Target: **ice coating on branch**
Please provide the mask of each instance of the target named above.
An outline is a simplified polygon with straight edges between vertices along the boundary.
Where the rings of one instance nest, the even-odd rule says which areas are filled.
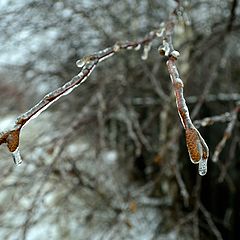
[[[207,170],[207,160],[209,156],[209,150],[207,144],[193,124],[190,117],[189,112],[183,93],[183,86],[184,88],[183,82],[180,77],[178,71],[176,64],[176,57],[171,54],[167,63],[168,69],[174,90],[178,112],[184,128],[185,130],[186,142],[189,155],[191,161],[195,164],[199,164],[199,174],[202,176],[206,174]],[[176,56],[179,54],[176,50]]]
[[[101,55],[106,55],[107,55],[113,52],[113,48],[111,47],[107,47],[109,48],[106,48],[102,50],[97,52],[98,55],[100,55],[99,57],[101,57]]]
[[[16,165],[20,165],[22,163],[22,159],[20,154],[19,147],[17,147],[17,149],[13,152],[12,153],[13,160],[15,164]]]
[[[105,50],[100,51],[95,54],[96,58],[97,59],[93,59],[93,60],[101,62],[106,59],[114,55],[115,49],[114,51],[114,47],[110,47],[108,48],[103,49]]]
[[[44,102],[44,100],[29,110],[24,114],[19,117],[18,117],[17,121],[19,122],[26,119],[26,124],[25,122],[23,126],[25,126],[32,120],[36,118],[44,111],[56,101],[62,96],[60,94],[58,97],[54,98],[55,99],[47,103]],[[47,101],[46,96],[45,97],[45,101]]]
[[[99,58],[99,62],[101,62],[107,59],[108,58],[109,58],[114,55],[114,52],[112,52],[107,54],[103,56],[102,56]]]
[[[77,87],[84,82],[94,69],[97,63],[97,61],[93,60],[93,61],[85,63],[85,65],[80,73],[76,76],[74,76],[71,80],[61,87],[50,93],[45,96],[41,101],[28,111],[22,115],[17,118],[17,124],[23,124],[20,122],[24,122],[23,127],[27,123],[36,118],[44,111],[60,98],[69,94]]]

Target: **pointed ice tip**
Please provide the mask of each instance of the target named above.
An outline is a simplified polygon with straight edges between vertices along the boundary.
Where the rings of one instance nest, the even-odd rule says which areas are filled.
[[[200,172],[199,170],[199,175],[202,176],[206,175],[207,171],[208,170],[201,170]]]
[[[141,57],[141,59],[145,61],[146,59],[147,61],[148,55],[147,54],[143,54]]]
[[[207,172],[207,159],[201,159],[199,162],[198,170],[199,174],[199,175],[204,176]]]
[[[22,162],[22,160],[19,149],[18,147],[13,153],[12,151],[13,162],[14,160],[15,165],[20,165]]]

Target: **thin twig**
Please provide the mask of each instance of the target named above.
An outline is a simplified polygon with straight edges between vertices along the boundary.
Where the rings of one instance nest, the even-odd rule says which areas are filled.
[[[227,140],[231,137],[232,133],[233,130],[237,119],[237,115],[240,110],[240,106],[237,106],[233,112],[232,116],[232,120],[228,123],[227,128],[225,130],[223,137],[216,147],[213,155],[212,160],[213,162],[217,162],[219,158],[219,156],[223,149],[225,145]]]

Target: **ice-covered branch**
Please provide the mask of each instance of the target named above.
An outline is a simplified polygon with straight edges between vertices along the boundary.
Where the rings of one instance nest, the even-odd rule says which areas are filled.
[[[171,55],[168,61],[167,60],[167,65],[169,73],[172,83],[176,98],[176,102],[179,115],[185,130],[186,140],[188,150],[190,158],[193,163],[199,163],[199,175],[205,175],[207,171],[207,160],[209,155],[209,151],[207,145],[199,132],[195,127],[192,122],[190,117],[188,108],[185,101],[183,93],[183,86],[184,88],[183,82],[179,76],[178,70],[176,64],[176,58]]]
[[[6,132],[0,133],[0,145],[6,143],[9,150],[13,155],[14,162],[17,164],[21,164],[21,159],[19,151],[19,137],[21,129],[31,120],[37,117],[40,113],[44,111],[60,98],[72,92],[76,88],[86,81],[86,80],[95,68],[97,64],[114,55],[122,50],[139,50],[143,45],[143,53],[142,58],[143,60],[147,59],[149,51],[150,51],[152,42],[155,37],[160,37],[162,40],[162,44],[159,49],[159,53],[168,57],[167,65],[174,89],[178,111],[183,125],[186,132],[186,141],[190,157],[193,163],[199,163],[199,171],[200,175],[206,174],[207,169],[208,147],[198,131],[194,126],[190,118],[189,112],[183,95],[183,83],[179,75],[176,64],[176,61],[179,56],[179,52],[174,50],[172,39],[177,16],[178,16],[180,9],[179,1],[176,1],[176,7],[167,21],[161,24],[159,29],[152,31],[141,40],[117,42],[111,47],[84,57],[76,62],[77,66],[81,68],[81,71],[68,82],[62,86],[46,95],[33,107],[28,111],[18,117],[13,128]]]
[[[168,57],[167,66],[168,70],[172,83],[176,99],[176,103],[179,115],[185,130],[186,140],[188,150],[191,161],[196,164],[199,163],[199,174],[202,176],[206,174],[207,170],[207,162],[209,154],[209,150],[207,145],[199,132],[192,123],[187,105],[183,94],[183,90],[184,84],[180,77],[176,64],[177,59],[180,55],[180,53],[174,49],[172,42],[172,37],[176,20],[174,13],[173,13],[166,24],[162,45],[159,47],[159,51],[160,55],[164,55]]]
[[[51,106],[55,102],[62,97],[69,94],[76,88],[86,81],[89,76],[97,65],[99,63],[119,52],[119,51],[127,49],[128,50],[139,50],[143,46],[144,50],[143,54],[142,59],[146,59],[152,42],[154,38],[160,34],[160,30],[155,30],[146,35],[143,39],[134,41],[130,41],[118,42],[114,44],[114,46],[105,49],[95,53],[91,55],[86,56],[76,62],[77,66],[81,68],[81,70],[78,75],[74,76],[71,80],[62,86],[46,95],[34,106],[29,110],[20,116],[16,119],[14,127],[8,131],[2,132],[0,134],[0,145],[6,143],[10,152],[12,152],[14,161],[16,164],[20,164],[22,162],[21,157],[19,151],[19,138],[21,129],[31,120],[37,117],[41,113]]]

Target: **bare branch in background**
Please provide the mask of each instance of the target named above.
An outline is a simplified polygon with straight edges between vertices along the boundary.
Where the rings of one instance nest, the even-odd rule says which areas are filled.
[[[237,116],[240,111],[240,106],[237,106],[233,112],[232,114],[232,118],[230,122],[228,124],[223,136],[222,140],[220,141],[216,147],[212,158],[213,162],[217,162],[219,158],[219,156],[225,145],[227,140],[231,137],[232,133],[233,130],[237,119]]]

